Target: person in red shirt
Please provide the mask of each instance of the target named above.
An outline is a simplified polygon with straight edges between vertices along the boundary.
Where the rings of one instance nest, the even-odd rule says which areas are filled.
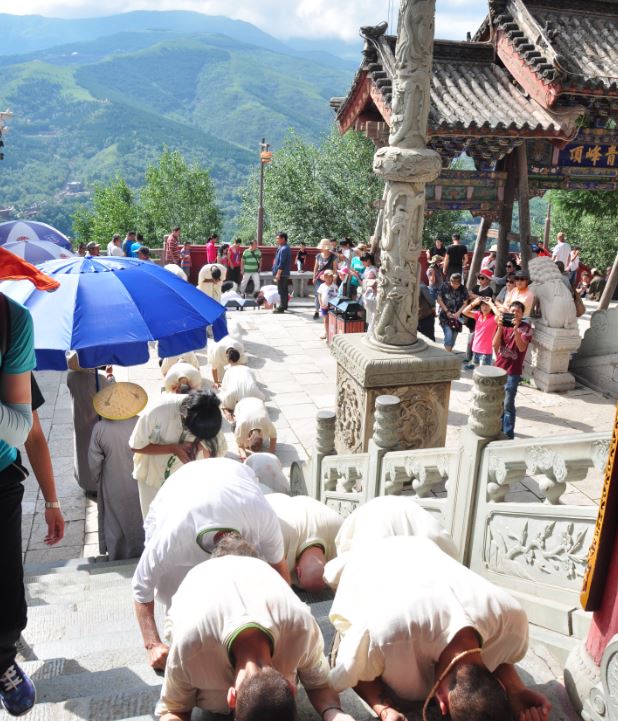
[[[242,247],[242,242],[239,238],[229,247],[227,254],[229,266],[227,279],[239,284],[241,281],[241,271]]]
[[[217,248],[216,243],[217,237],[216,235],[209,238],[206,244],[206,250],[207,264],[212,264],[216,263],[217,259]]]
[[[514,439],[514,430],[516,417],[515,398],[523,370],[524,361],[529,344],[533,336],[533,328],[523,320],[524,304],[518,301],[513,301],[509,307],[510,316],[502,312],[498,315],[497,321],[498,325],[493,340],[493,348],[496,355],[495,367],[503,368],[507,373],[507,382],[505,388],[504,408],[502,425],[504,434],[510,439]]]
[[[165,238],[164,247],[164,264],[168,264],[173,263],[179,265],[181,260],[180,251],[180,227],[175,227],[171,233]]]

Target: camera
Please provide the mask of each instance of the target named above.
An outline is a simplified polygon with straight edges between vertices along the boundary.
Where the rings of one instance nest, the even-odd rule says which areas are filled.
[[[505,327],[513,327],[514,314],[512,313],[503,313],[502,316],[502,325]]]

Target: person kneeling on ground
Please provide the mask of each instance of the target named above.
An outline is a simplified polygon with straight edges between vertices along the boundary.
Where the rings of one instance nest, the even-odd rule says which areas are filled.
[[[297,679],[301,682],[313,707],[322,721],[354,721],[342,709],[339,697],[328,684],[328,664],[324,655],[322,633],[310,610],[275,572],[259,559],[240,555],[225,555],[201,564],[189,573],[175,595],[170,611],[171,647],[160,698],[156,711],[163,721],[189,721],[194,706],[219,714],[233,713],[235,721],[291,721],[297,718],[295,698]]]
[[[256,476],[250,468],[230,459],[218,458],[192,462],[183,467],[164,485],[154,502],[145,521],[146,544],[135,572],[132,583],[136,614],[151,665],[159,669],[164,668],[168,649],[158,634],[154,613],[154,597],[167,609],[181,582],[192,568],[210,558],[216,545],[226,533],[234,532],[253,545],[264,559],[289,583],[290,579],[285,560],[282,534],[278,519],[259,488]]]
[[[513,717],[519,721],[546,721],[552,706],[543,695],[524,686],[513,664],[524,657],[528,646],[528,622],[525,612],[509,594],[446,555],[429,539],[396,536],[379,542],[366,552],[354,552],[343,572],[329,616],[341,638],[330,680],[336,691],[351,687],[369,704],[381,721],[405,721],[403,711],[408,702],[424,701],[423,716],[434,697],[443,716],[449,715],[451,721],[504,721]],[[388,594],[376,579],[388,579]]]
[[[344,520],[339,514],[319,501],[307,496],[290,496],[279,493],[267,495],[267,500],[275,512],[280,522],[283,535],[285,556],[293,584],[304,590],[316,593],[329,588],[324,580],[324,566],[336,556],[335,538]]]
[[[245,398],[237,403],[235,410],[235,418],[236,424],[235,435],[241,460],[246,460],[248,454],[262,451],[265,440],[269,438],[269,453],[275,453],[277,438],[276,429],[270,418],[266,407],[263,401],[257,398]]]
[[[244,398],[251,397],[264,400],[265,398],[256,381],[253,373],[247,366],[239,364],[240,358],[240,353],[234,348],[228,348],[226,354],[230,365],[225,372],[220,389],[220,395],[224,413],[230,422],[234,422],[234,411],[238,402]]]
[[[239,359],[233,363],[246,365],[247,359],[242,342],[228,335],[216,342],[209,343],[207,349],[208,361],[211,366],[212,376],[216,387],[219,387],[225,371],[225,366],[230,362],[228,354],[228,349],[234,349],[238,351],[239,355]]]

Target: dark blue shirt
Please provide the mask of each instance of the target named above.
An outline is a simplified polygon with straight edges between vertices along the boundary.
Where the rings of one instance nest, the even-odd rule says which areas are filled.
[[[291,271],[292,261],[292,256],[289,245],[287,243],[279,247],[275,256],[272,272],[274,276],[281,269],[281,276],[289,276]]]

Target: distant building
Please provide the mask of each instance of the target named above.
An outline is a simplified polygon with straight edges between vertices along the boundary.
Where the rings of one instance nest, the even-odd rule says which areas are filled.
[[[67,183],[66,189],[68,193],[80,193],[84,191],[83,183],[79,181],[75,181]]]

